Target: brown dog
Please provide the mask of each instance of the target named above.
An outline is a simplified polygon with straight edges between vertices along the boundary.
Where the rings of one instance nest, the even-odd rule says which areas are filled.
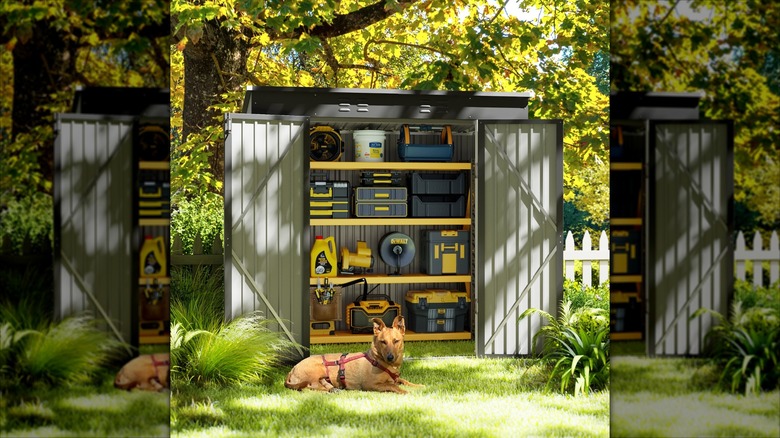
[[[148,355],[142,355],[135,358],[126,363],[117,374],[115,379],[114,386],[121,389],[130,390],[134,388],[150,391],[159,391],[169,387],[169,353],[159,353]]]
[[[285,383],[286,388],[299,390],[306,388],[332,392],[340,389],[378,391],[391,391],[399,393],[406,393],[405,389],[399,388],[400,384],[415,387],[422,386],[411,383],[400,377],[400,368],[403,360],[405,327],[403,315],[395,318],[391,327],[387,327],[380,318],[372,318],[374,334],[371,348],[366,353],[334,354],[311,356],[296,364],[287,376]]]

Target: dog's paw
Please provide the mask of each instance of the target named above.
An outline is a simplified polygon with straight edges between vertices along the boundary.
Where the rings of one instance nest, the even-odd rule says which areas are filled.
[[[334,393],[339,393],[343,390],[342,389],[334,387],[327,392]]]

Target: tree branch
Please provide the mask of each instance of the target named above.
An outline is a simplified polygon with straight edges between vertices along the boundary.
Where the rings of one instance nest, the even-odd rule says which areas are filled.
[[[419,0],[402,0],[398,1],[398,9],[392,9],[385,6],[385,0],[380,0],[375,3],[349,13],[335,15],[333,19],[330,23],[323,23],[310,28],[301,26],[289,32],[280,33],[273,29],[266,29],[271,40],[293,39],[297,39],[304,34],[325,39],[343,35],[362,29],[388,18],[393,15],[407,8]]]

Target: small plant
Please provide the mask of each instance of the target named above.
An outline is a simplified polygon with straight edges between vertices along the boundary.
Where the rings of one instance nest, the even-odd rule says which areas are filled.
[[[585,307],[590,307],[603,309],[609,311],[610,305],[609,301],[610,293],[610,287],[608,282],[595,287],[587,287],[576,281],[566,279],[564,282],[564,292],[563,299],[567,301],[571,301],[572,310]]]
[[[534,313],[538,313],[549,322],[534,335],[534,344],[539,336],[543,336],[542,360],[554,361],[554,366],[547,383],[547,388],[556,379],[560,379],[560,391],[564,393],[573,381],[575,395],[588,394],[592,391],[606,387],[609,380],[609,320],[607,311],[599,308],[582,307],[572,311],[572,301],[564,301],[561,306],[560,314],[557,319],[548,313],[536,308],[528,309],[520,315],[520,320]]]
[[[717,312],[710,309],[700,308],[688,319],[694,319],[706,313],[712,314],[719,322],[706,336],[708,352],[723,368],[719,384],[734,393],[756,394],[764,390],[772,390],[780,386],[780,370],[778,370],[778,350],[780,346],[780,319],[774,309],[759,307],[744,309],[742,301],[734,301],[728,318]]]

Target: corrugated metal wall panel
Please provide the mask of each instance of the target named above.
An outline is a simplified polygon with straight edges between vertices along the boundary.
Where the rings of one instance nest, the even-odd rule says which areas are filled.
[[[540,317],[532,316],[518,324],[517,318],[527,308],[538,308],[555,315],[558,301],[562,298],[562,123],[533,121],[528,123],[479,123],[480,144],[478,164],[477,269],[477,285],[479,300],[477,310],[477,354],[482,355],[532,354],[532,338],[541,326]]]
[[[649,257],[648,264],[649,329],[650,353],[658,355],[697,355],[701,353],[704,337],[713,324],[712,317],[706,316],[689,321],[690,315],[702,306],[726,314],[731,286],[733,282],[733,252],[731,248],[731,205],[733,193],[733,178],[730,124],[717,122],[691,123],[651,122],[651,182],[655,190],[650,195]]]
[[[131,180],[132,170],[132,117],[104,117],[69,114],[59,115],[57,123],[58,134],[55,149],[56,174],[54,187],[57,254],[55,258],[55,314],[60,319],[87,309],[100,321],[111,320],[118,333],[106,322],[101,323],[104,329],[116,334],[124,341],[132,344],[134,317],[131,285],[133,213]]]
[[[226,118],[226,156],[225,171],[226,215],[225,219],[226,277],[226,318],[231,319],[248,312],[259,310],[272,322],[271,328],[282,332],[297,343],[308,345],[308,304],[303,302],[306,285],[303,252],[305,211],[303,199],[305,194],[306,168],[308,147],[306,143],[308,124],[303,117],[270,117],[230,113]]]

